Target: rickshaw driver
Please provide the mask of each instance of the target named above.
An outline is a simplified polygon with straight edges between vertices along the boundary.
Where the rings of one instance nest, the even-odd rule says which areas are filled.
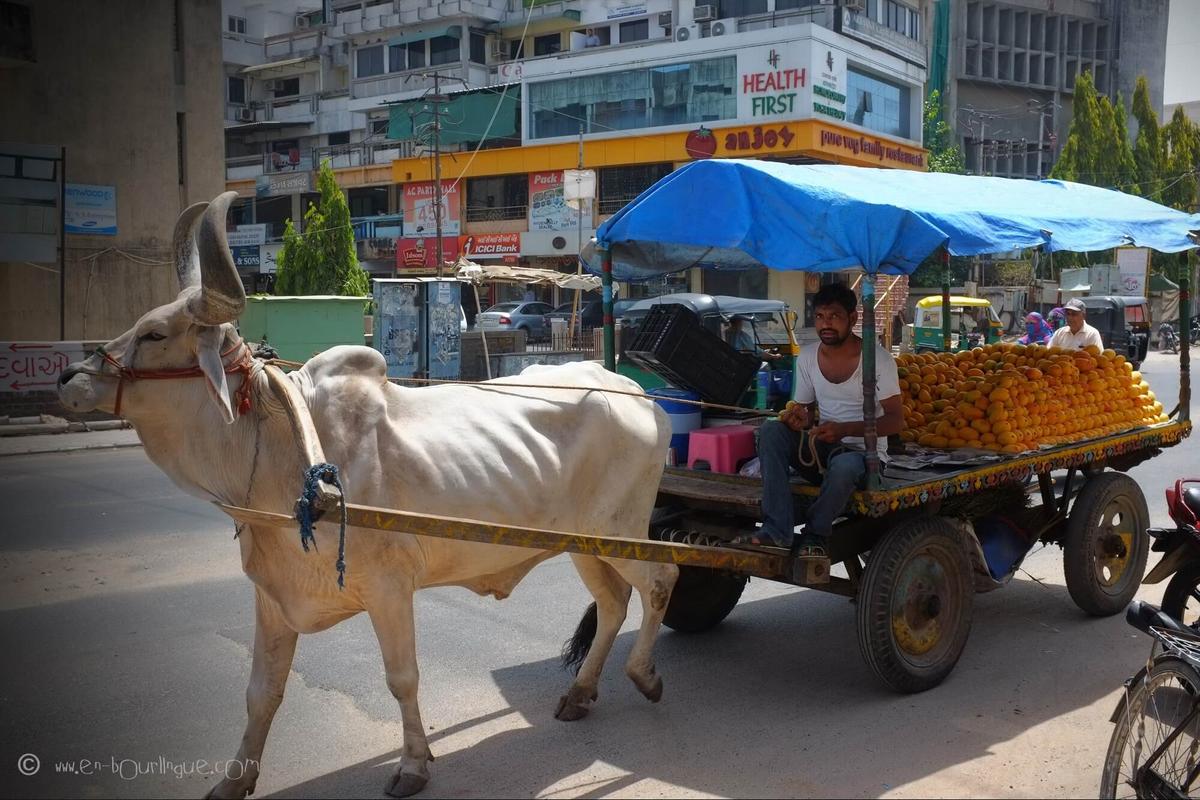
[[[1082,349],[1090,345],[1094,345],[1101,350],[1105,349],[1102,338],[1098,330],[1086,322],[1086,306],[1080,299],[1073,299],[1064,304],[1063,308],[1066,319],[1066,325],[1056,330],[1050,339],[1048,346],[1072,350]]]
[[[852,332],[857,320],[855,293],[845,285],[835,284],[822,287],[814,297],[814,322],[821,345],[803,349],[795,364],[794,404],[761,427],[758,447],[763,485],[763,527],[735,539],[736,543],[788,547],[800,557],[826,558],[834,522],[866,475],[861,364],[863,340]],[[880,462],[886,460],[886,437],[902,432],[904,421],[896,361],[888,352],[876,345],[876,425]],[[793,498],[789,482],[789,467],[796,467],[807,481],[820,484],[820,492],[808,511],[806,524],[800,537],[793,540],[794,522]],[[816,411],[820,422],[813,426]]]

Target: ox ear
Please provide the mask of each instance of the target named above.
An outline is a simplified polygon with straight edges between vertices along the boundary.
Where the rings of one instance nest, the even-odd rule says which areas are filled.
[[[204,326],[199,329],[197,337],[197,353],[199,365],[204,375],[206,386],[222,413],[226,423],[231,424],[236,419],[230,403],[227,380],[220,349],[224,338],[224,329],[220,326]]]

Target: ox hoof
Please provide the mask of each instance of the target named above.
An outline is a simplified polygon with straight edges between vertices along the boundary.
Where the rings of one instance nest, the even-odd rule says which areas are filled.
[[[591,703],[597,699],[598,693],[593,690],[590,694],[573,686],[567,694],[561,697],[555,713],[555,718],[561,721],[577,721],[587,716],[590,710]]]
[[[397,771],[385,788],[385,793],[390,796],[399,798],[411,796],[421,791],[428,782],[428,777],[422,775]]]
[[[652,680],[648,686],[643,686],[641,683],[637,684],[640,692],[651,702],[656,703],[660,701],[663,693],[663,681],[660,675],[654,675]]]

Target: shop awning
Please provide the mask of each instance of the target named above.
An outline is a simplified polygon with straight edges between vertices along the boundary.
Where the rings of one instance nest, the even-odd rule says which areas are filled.
[[[452,25],[447,27],[424,31],[425,32],[415,32],[395,37],[388,40],[388,45],[400,45],[423,40],[445,36],[458,39],[461,38],[462,30],[462,25]]]
[[[1165,276],[1159,273],[1152,273],[1150,277],[1149,288],[1150,293],[1178,290],[1178,284],[1172,281]]]
[[[453,95],[442,111],[443,119],[440,135],[441,144],[477,143],[486,135],[487,139],[515,138],[519,136],[520,85],[511,85],[506,89],[499,87]],[[414,139],[414,125],[419,127],[433,121],[433,108],[428,102],[418,99],[391,106],[388,138],[400,141]]]

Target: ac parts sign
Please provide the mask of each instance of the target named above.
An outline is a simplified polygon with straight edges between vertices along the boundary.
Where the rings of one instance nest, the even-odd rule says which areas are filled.
[[[460,250],[467,259],[497,259],[513,256],[519,256],[521,252],[521,234],[517,232],[511,233],[488,233],[460,236]]]

